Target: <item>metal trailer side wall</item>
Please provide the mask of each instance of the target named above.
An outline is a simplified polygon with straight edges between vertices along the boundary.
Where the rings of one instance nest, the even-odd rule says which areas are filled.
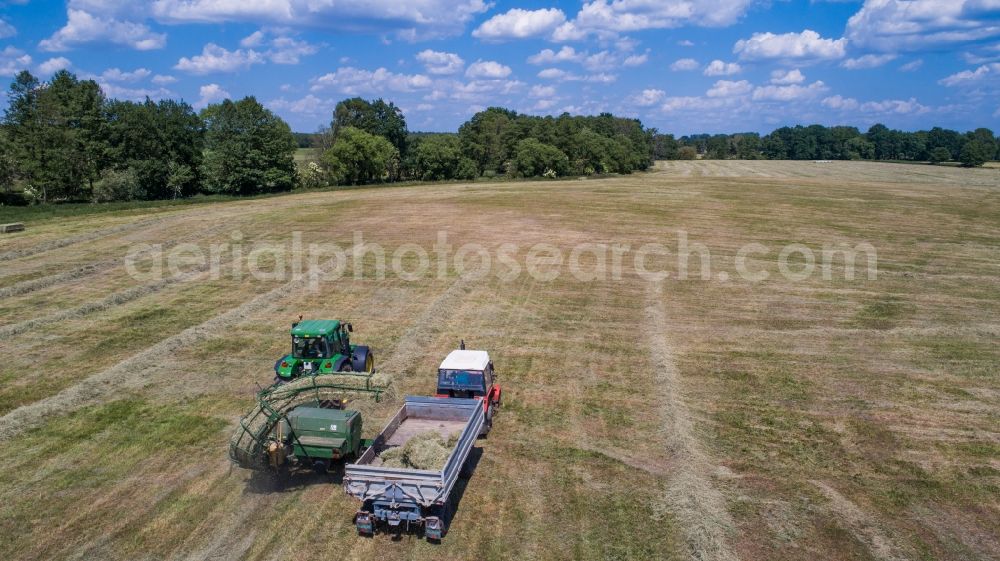
[[[476,399],[436,398],[407,396],[403,405],[356,463],[347,465],[345,469],[344,486],[347,493],[362,501],[377,499],[383,496],[401,494],[418,505],[426,507],[445,503],[474,444],[484,422],[482,402]],[[425,419],[452,420],[467,419],[463,430],[443,469],[439,471],[384,467],[370,465],[378,454],[380,448],[409,416]]]

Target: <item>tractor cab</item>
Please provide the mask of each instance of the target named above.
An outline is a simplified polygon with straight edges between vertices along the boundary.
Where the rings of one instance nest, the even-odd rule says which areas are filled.
[[[436,398],[473,398],[482,400],[484,409],[485,421],[481,435],[485,435],[491,427],[493,415],[501,400],[501,387],[495,383],[494,367],[487,352],[479,350],[466,350],[463,343],[460,349],[452,351],[439,366]]]
[[[301,320],[292,324],[291,334],[291,353],[278,360],[275,365],[276,383],[283,383],[304,375],[313,375],[340,372],[372,372],[374,368],[373,356],[367,346],[351,345],[350,334],[353,330],[352,324],[334,320]]]

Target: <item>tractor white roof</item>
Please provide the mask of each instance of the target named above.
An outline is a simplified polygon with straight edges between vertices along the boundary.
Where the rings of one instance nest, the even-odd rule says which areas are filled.
[[[481,371],[486,369],[490,360],[487,352],[479,350],[453,350],[441,363],[440,368],[447,370],[460,370]]]

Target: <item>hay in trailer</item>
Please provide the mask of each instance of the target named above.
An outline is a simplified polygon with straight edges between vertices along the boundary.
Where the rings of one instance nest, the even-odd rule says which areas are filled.
[[[447,438],[436,432],[428,432],[414,436],[402,446],[387,449],[380,454],[383,466],[388,467],[437,471],[443,469],[460,436],[460,433],[454,433]]]

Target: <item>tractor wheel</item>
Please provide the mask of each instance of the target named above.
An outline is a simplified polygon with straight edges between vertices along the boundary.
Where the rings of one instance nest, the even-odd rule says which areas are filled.
[[[370,374],[374,373],[374,358],[373,353],[369,352],[366,359],[365,366],[365,372]]]
[[[493,424],[493,420],[495,413],[495,408],[493,406],[489,407],[489,408],[485,417],[483,428],[481,431],[480,436],[485,439],[488,435],[492,428]]]

